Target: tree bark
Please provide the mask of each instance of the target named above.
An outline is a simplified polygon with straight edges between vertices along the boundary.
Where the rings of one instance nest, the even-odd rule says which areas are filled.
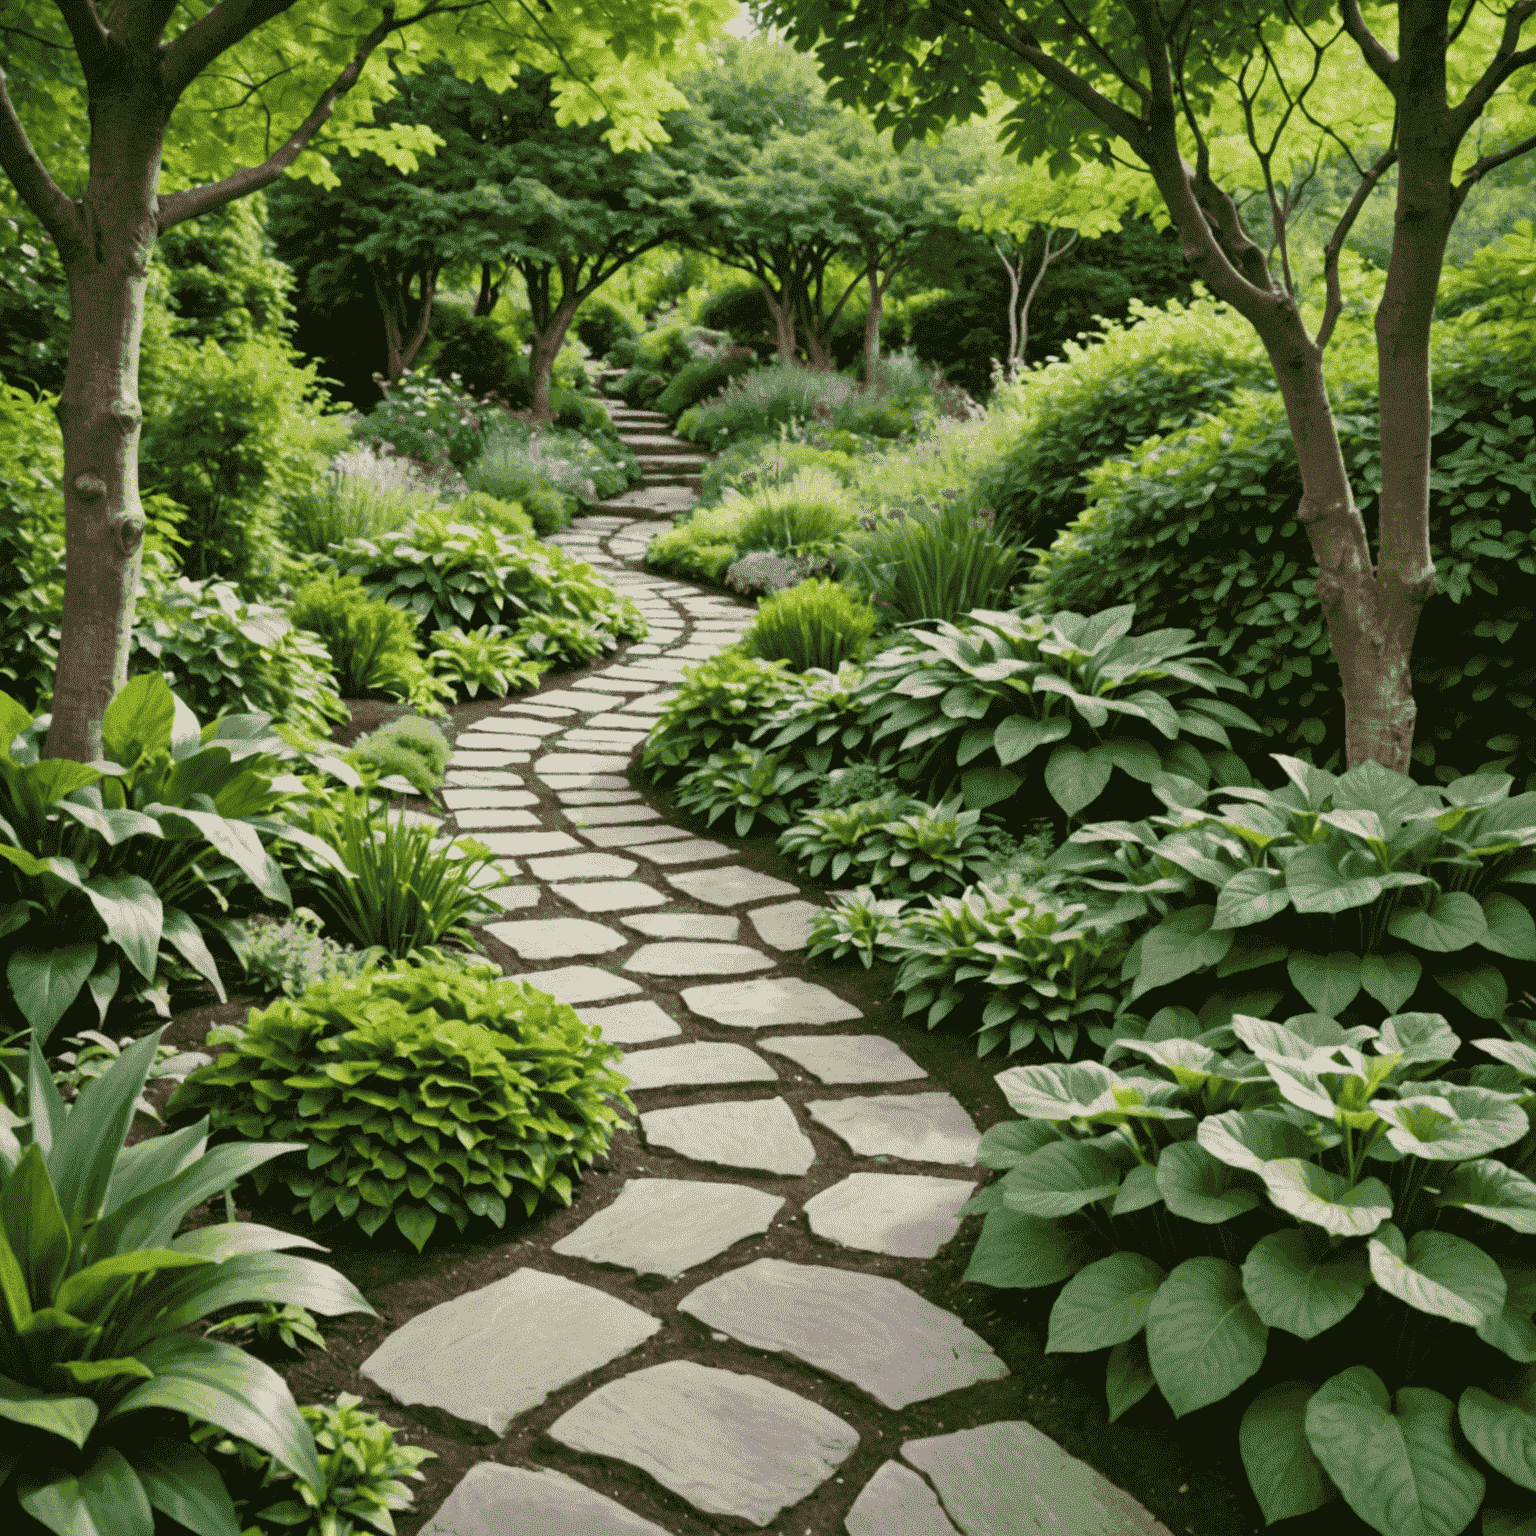
[[[1054,251],[1051,244],[1052,230],[1047,228],[1045,234],[1045,244],[1042,259],[1030,284],[1019,310],[1017,330],[1017,344],[1016,361],[1024,362],[1027,347],[1030,310],[1041,283],[1050,264],[1070,249],[1077,239],[1075,231],[1070,233],[1065,243]],[[1014,285],[1015,298],[1018,284]]]
[[[881,377],[881,346],[880,329],[883,316],[883,297],[891,279],[888,275],[885,283],[880,282],[873,268],[868,274],[869,301],[864,330],[864,383],[867,391],[884,392]]]
[[[1022,253],[1016,259],[1010,259],[1005,253],[1000,241],[994,239],[993,247],[1008,275],[1010,290],[1007,309],[1009,332],[1008,352],[1006,362],[1010,368],[1021,354],[1018,343],[1018,304],[1022,272]]]
[[[554,312],[547,326],[534,334],[530,344],[530,370],[532,390],[532,408],[537,418],[547,422],[553,419],[551,400],[552,369],[582,296],[578,296],[561,304]]]
[[[493,283],[491,279],[492,263],[482,263],[480,288],[473,312],[475,316],[487,316],[493,312],[498,301],[502,284],[498,282]]]
[[[796,343],[793,311],[786,294],[786,302],[780,303],[773,294],[766,280],[759,278],[767,306],[775,324],[779,362],[787,366],[793,366],[796,362]]]
[[[426,336],[434,297],[437,274],[435,270],[423,268],[418,272],[420,292],[413,302],[409,292],[412,273],[387,274],[371,264],[369,269],[383,321],[387,355],[387,375],[391,383],[397,382],[404,372],[410,369]]]

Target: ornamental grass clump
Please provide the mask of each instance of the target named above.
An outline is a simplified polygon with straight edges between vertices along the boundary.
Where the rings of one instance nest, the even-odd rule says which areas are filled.
[[[772,594],[761,601],[755,622],[739,643],[744,654],[768,660],[787,660],[797,673],[813,669],[836,673],[845,661],[858,658],[871,638],[877,622],[876,612],[868,602],[841,586],[817,579]]]
[[[505,979],[488,960],[437,959],[319,983],[302,996],[252,1014],[246,1027],[210,1031],[209,1047],[222,1048],[216,1062],[193,1073],[171,1102],[170,1113],[207,1108],[217,1131],[251,1141],[292,1140],[302,1148],[253,1180],[260,1195],[277,1179],[296,1200],[292,1210],[319,1224],[353,1219],[371,1237],[389,1221],[420,1252],[444,1216],[462,1233],[474,1216],[504,1227],[509,1201],[517,1200],[529,1216],[546,1194],[569,1206],[572,1178],[607,1148],[618,1118],[613,1102],[632,1110],[623,1075],[606,1064],[621,1053],[571,1009],[523,982]]]

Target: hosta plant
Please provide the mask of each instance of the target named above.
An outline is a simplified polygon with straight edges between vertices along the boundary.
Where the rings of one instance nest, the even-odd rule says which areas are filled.
[[[1136,941],[1125,958],[1126,1004],[1186,1003],[1211,1024],[1233,1011],[1258,1012],[1299,1005],[1351,1023],[1378,1023],[1384,1015],[1411,1008],[1448,1008],[1458,1028],[1503,1016],[1509,995],[1506,975],[1527,976],[1536,954],[1536,927],[1521,892],[1536,883],[1536,792],[1510,797],[1511,778],[1487,773],[1427,787],[1370,761],[1340,775],[1276,754],[1289,783],[1277,791],[1235,786],[1208,792],[1170,777],[1158,786],[1169,798],[1169,814],[1134,823],[1095,824],[1075,832],[1049,863],[1092,887],[1101,913],[1133,924]]]
[[[208,939],[218,931],[233,896],[251,893],[291,907],[288,884],[267,843],[303,844],[317,863],[340,864],[333,852],[281,814],[291,794],[279,786],[281,758],[292,754],[264,715],[226,716],[204,728],[158,674],[131,678],[103,712],[102,758],[90,765],[39,756],[38,739],[46,724],[0,693],[0,956],[4,956],[10,1006],[44,1042],[77,998],[87,997],[85,1024],[104,1023],[114,998],[142,997],[169,1018],[169,982],[187,969],[225,996]]]
[[[657,782],[681,777],[704,756],[747,741],[772,709],[805,692],[804,682],[789,673],[786,662],[768,663],[728,653],[685,670],[675,695],[650,728],[642,754],[642,765]]]
[[[293,1208],[315,1223],[353,1219],[370,1236],[389,1221],[420,1251],[443,1216],[463,1231],[471,1215],[503,1225],[512,1199],[530,1215],[546,1193],[569,1205],[572,1177],[608,1146],[617,1117],[610,1098],[630,1108],[622,1075],[605,1064],[619,1053],[569,1007],[519,981],[504,979],[489,961],[470,959],[408,964],[317,984],[301,997],[252,1014],[246,1027],[210,1031],[209,1048],[221,1048],[215,1063],[192,1073],[170,1103],[171,1114],[209,1109],[216,1130],[256,1141],[299,1142],[299,1153],[254,1173],[258,1194],[277,1178],[297,1200]]]
[[[846,662],[834,672],[812,671],[795,676],[796,690],[765,710],[750,737],[751,744],[781,755],[789,750],[823,778],[858,760],[876,757],[871,769],[883,773],[892,764],[894,755],[889,749],[872,755],[873,727],[864,720],[854,700],[864,674],[858,666]]]
[[[889,943],[909,902],[902,898],[878,898],[870,887],[864,886],[851,891],[831,893],[832,905],[818,910],[810,920],[808,954],[811,958],[825,953],[838,960],[851,951],[855,953],[867,971],[876,958],[890,960],[895,957]]]
[[[1042,618],[978,609],[954,624],[939,622],[934,632],[918,631],[868,661],[857,701],[875,741],[896,746],[905,782],[929,785],[929,800],[959,790],[967,807],[977,809],[1010,799],[1027,788],[1043,788],[1068,820],[1101,803],[1115,773],[1146,785],[1166,771],[1198,781],[1249,784],[1252,778],[1232,750],[1227,728],[1260,729],[1243,711],[1213,696],[1219,689],[1246,691],[1211,661],[1189,656],[1201,647],[1190,630],[1166,629],[1131,637],[1134,604],[1086,616],[1064,612]]]
[[[1441,1014],[1403,1013],[1350,1029],[1315,1012],[1277,1022],[1242,1014],[1207,1031],[1184,1009],[1168,1009],[1145,1040],[1122,1042],[1123,1071],[1096,1063],[1011,1067],[996,1080],[1022,1121],[993,1126],[982,1139],[981,1161],[1006,1172],[962,1210],[987,1216],[965,1278],[1001,1288],[1063,1285],[1051,1310],[1047,1351],[1107,1352],[1106,1387],[1112,1420],[1157,1388],[1178,1418],[1229,1398],[1250,1483],[1268,1521],[1309,1513],[1338,1497],[1384,1536],[1464,1531],[1483,1501],[1487,1468],[1536,1490],[1526,1448],[1536,1442],[1530,1373],[1512,1368],[1536,1363],[1536,1289],[1523,1255],[1536,1223],[1536,1143],[1527,1106],[1536,1098],[1536,1050],[1504,1037],[1473,1042],[1501,1064],[1447,1068],[1461,1042]],[[1487,1511],[1484,1529],[1514,1530],[1513,1516]]]
[[[618,641],[613,633],[580,620],[542,615],[534,615],[522,621],[514,633],[519,644],[546,667],[569,669],[580,666],[614,649]]]
[[[678,805],[693,814],[705,816],[710,827],[726,813],[734,813],[735,836],[745,838],[759,816],[778,826],[786,826],[797,807],[810,797],[809,786],[816,776],[812,770],[794,765],[777,755],[741,745],[711,756],[684,776],[677,788]]]
[[[263,1003],[278,996],[299,997],[312,983],[337,975],[353,976],[378,961],[383,951],[376,949],[357,950],[321,933],[321,917],[309,908],[299,907],[281,921],[262,919],[227,924],[223,931],[244,971],[241,992]]]
[[[183,1331],[230,1305],[262,1301],[293,1303],[326,1315],[373,1311],[348,1279],[323,1264],[281,1251],[318,1245],[252,1222],[217,1223],[176,1235],[187,1213],[267,1163],[296,1149],[279,1141],[208,1148],[206,1121],[125,1148],[126,1134],[161,1036],[158,1030],[128,1049],[68,1107],[60,1100],[35,1039],[31,1042],[26,1119],[0,1114],[0,1416],[8,1422],[0,1446],[0,1507],[9,1508],[8,1529],[30,1529],[28,1518],[60,1536],[153,1536],[157,1530],[191,1530],[199,1536],[240,1536],[235,1508],[216,1470],[189,1441],[184,1414],[251,1441],[305,1484],[323,1484],[314,1441],[283,1379],[269,1366],[231,1345]]]
[[[492,625],[465,633],[456,626],[436,632],[433,638],[436,647],[427,658],[433,672],[451,686],[460,699],[476,699],[482,687],[489,697],[504,697],[537,689],[544,668],[540,661],[531,656],[503,625]]]

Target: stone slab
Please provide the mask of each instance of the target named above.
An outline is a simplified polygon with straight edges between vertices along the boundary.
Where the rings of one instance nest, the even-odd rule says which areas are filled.
[[[651,998],[602,1008],[583,1007],[579,1011],[580,1017],[586,1022],[600,1028],[606,1041],[623,1045],[638,1044],[681,1034],[681,1027],[673,1020]]]
[[[707,871],[666,876],[668,883],[687,894],[716,906],[724,907],[779,896],[798,896],[798,890],[795,886],[743,866],[727,866]]]
[[[1008,1375],[1008,1368],[985,1341],[953,1316],[894,1279],[821,1265],[806,1265],[763,1257],[699,1286],[678,1304],[678,1308],[753,1348],[790,1355],[853,1385],[893,1410]]]
[[[589,717],[585,723],[585,729],[604,729],[628,732],[637,731],[643,735],[649,729],[644,723],[617,712],[606,712]]]
[[[636,849],[640,856],[662,865],[671,865],[700,862],[729,855],[733,850],[726,845],[706,839],[691,838],[685,841],[664,843],[640,847]]]
[[[552,886],[553,893],[588,913],[605,913],[664,905],[668,899],[665,894],[642,882],[626,881],[596,881],[582,884]]]
[[[1167,1528],[1132,1498],[1025,1421],[999,1421],[979,1427],[902,1443],[902,1457],[931,1480],[945,1508],[968,1536],[1132,1536],[1171,1536]]]
[[[909,1081],[927,1077],[925,1071],[894,1043],[879,1035],[839,1035],[835,1036],[776,1036],[759,1042],[759,1049],[785,1055],[824,1083],[860,1083]]]
[[[580,711],[590,711],[601,706],[601,701],[593,699],[590,694],[580,694],[568,689],[552,689],[535,696],[535,702],[545,705],[564,706],[570,709]],[[515,705],[508,708],[520,707]]]
[[[626,1053],[624,1060],[615,1068],[629,1076],[631,1088],[638,1090],[696,1085],[717,1085],[777,1080],[778,1075],[770,1064],[746,1047],[726,1042],[696,1042]]]
[[[748,946],[738,944],[681,941],[648,944],[641,947],[625,964],[625,970],[651,975],[692,977],[716,975],[736,975],[773,968],[777,961]]]
[[[666,1530],[560,1472],[547,1468],[510,1467],[489,1461],[473,1465],[421,1532],[421,1536],[529,1536],[638,1536],[671,1536]]]
[[[821,1487],[859,1444],[855,1429],[820,1405],[758,1377],[676,1360],[647,1367],[609,1382],[555,1420],[545,1433],[574,1450],[623,1460],[643,1470],[702,1513],[734,1516],[764,1528],[786,1507],[799,1502]]]
[[[524,960],[544,960],[605,953],[624,946],[629,941],[627,937],[604,925],[577,918],[558,918],[494,923],[485,925],[486,932],[511,948]]]
[[[672,1278],[721,1254],[745,1237],[765,1233],[786,1199],[742,1185],[699,1180],[628,1179],[616,1199],[550,1248],[552,1252]]]
[[[460,831],[499,828],[518,828],[537,827],[541,825],[539,817],[526,809],[466,809],[455,812],[455,821]]]
[[[976,1190],[975,1181],[924,1176],[857,1172],[811,1198],[803,1207],[813,1233],[849,1248],[913,1258],[933,1258],[958,1232],[961,1219],[955,1214]]]
[[[965,1109],[949,1093],[933,1092],[806,1102],[805,1107],[812,1118],[838,1136],[858,1155],[890,1157],[974,1167],[981,1136]]]
[[[448,769],[444,779],[448,785],[493,789],[514,788],[522,785],[526,782],[523,776],[512,772],[477,769]]]
[[[558,733],[567,728],[567,719],[550,719],[504,713],[483,718],[471,723],[465,730],[498,733],[520,733],[540,738]]]
[[[569,753],[555,752],[544,755],[534,766],[541,779],[548,774],[591,774],[620,773],[629,767],[629,757],[622,756],[597,755],[586,753]]]
[[[886,1461],[876,1472],[862,1490],[843,1521],[847,1536],[962,1536],[944,1513],[935,1493],[917,1473],[895,1461]]]
[[[629,780],[626,775],[594,774],[540,774],[541,780],[547,787],[556,792],[578,790],[616,790],[629,787]]]
[[[535,831],[485,835],[479,838],[494,855],[511,857],[553,853],[568,850],[579,850],[582,846],[575,838],[564,832],[542,830]]]
[[[594,827],[583,831],[584,838],[595,846],[602,848],[623,848],[638,847],[646,844],[691,839],[692,834],[684,829],[668,825],[637,827]]]
[[[823,908],[812,902],[796,900],[775,905],[753,909],[747,915],[761,941],[780,951],[797,951],[808,948],[811,918]]]
[[[572,825],[579,827],[592,827],[612,825],[625,825],[658,820],[662,814],[653,807],[642,804],[617,804],[613,805],[592,805],[564,810],[563,814]]]
[[[537,804],[539,798],[531,792],[521,789],[462,788],[446,788],[441,791],[441,798],[446,808],[453,811],[476,809],[511,808],[521,808]]]
[[[817,1161],[814,1146],[784,1099],[776,1097],[768,1100],[683,1106],[641,1113],[640,1122],[647,1144],[664,1148],[703,1163],[800,1177]]]
[[[541,898],[541,892],[537,886],[525,886],[507,885],[495,888],[487,892],[488,897],[500,902],[503,911],[516,910],[536,906]]]
[[[693,1012],[724,1026],[756,1029],[777,1024],[821,1025],[864,1017],[860,1011],[824,987],[795,978],[775,978],[688,988],[682,994],[685,1005]]]
[[[557,705],[550,702],[551,694],[557,690],[541,695],[536,699],[520,699],[503,705],[503,713],[518,713],[556,721],[568,719],[576,713],[575,708],[568,705]]]
[[[660,1320],[595,1288],[524,1266],[501,1280],[422,1312],[394,1331],[360,1367],[362,1374],[403,1405],[428,1404],[502,1436],[513,1418],[543,1402],[548,1394],[638,1347],[662,1327]]]
[[[574,687],[590,690],[594,693],[601,693],[610,696],[604,700],[605,706],[611,707],[614,701],[611,696],[616,693],[629,693],[650,690],[659,686],[660,679],[645,680],[626,678],[611,678],[605,673],[599,675],[578,680]]]
[[[656,693],[639,697],[619,706],[622,710],[636,714],[655,715],[662,713],[676,695],[676,690],[669,690],[665,693]]]
[[[651,938],[709,940],[730,942],[736,938],[740,926],[739,919],[730,916],[686,913],[667,913],[663,914],[642,914],[622,919],[625,925]]]
[[[633,752],[639,749],[645,738],[642,734],[614,731],[593,731],[579,730],[572,728],[562,738],[560,744],[574,751],[591,752]]]
[[[638,993],[642,990],[635,982],[593,966],[574,965],[535,972],[518,974],[509,979],[521,981],[554,997],[556,1001],[574,1006]]]
[[[611,805],[639,801],[641,797],[640,791],[609,789],[586,789],[582,790],[563,790],[558,792],[557,797],[563,806],[585,807]]]
[[[487,751],[455,750],[450,757],[448,766],[455,768],[471,768],[490,769],[528,763],[531,759],[528,751]]]
[[[547,880],[602,879],[625,879],[636,872],[638,865],[633,861],[616,855],[585,852],[565,857],[529,859],[529,870],[537,878]]]
[[[468,727],[456,737],[456,747],[468,750],[533,752],[541,749],[543,742],[535,735],[500,729],[499,724],[485,728]]]

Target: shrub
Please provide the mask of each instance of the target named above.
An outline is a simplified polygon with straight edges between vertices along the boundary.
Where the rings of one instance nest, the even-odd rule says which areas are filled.
[[[793,690],[760,708],[757,725],[748,739],[779,755],[791,750],[823,779],[822,794],[845,773],[877,777],[868,797],[853,794],[837,803],[873,797],[890,787],[894,756],[889,747],[875,752],[873,742],[874,726],[865,718],[855,700],[864,675],[859,667],[846,662],[834,676],[814,673],[795,675]]]
[[[869,969],[875,958],[890,960],[889,941],[908,902],[904,897],[879,899],[868,886],[830,894],[831,906],[818,910],[810,919],[808,955],[812,958],[829,953],[835,961],[851,951],[856,953],[865,969]]]
[[[957,783],[968,807],[981,808],[1019,796],[1032,781],[1025,759],[1049,745],[1039,781],[1067,819],[1098,806],[1125,804],[1127,792],[1123,777],[1108,801],[1102,799],[1115,773],[1152,785],[1162,773],[1178,774],[1204,787],[1215,773],[1228,783],[1250,783],[1248,771],[1232,749],[1225,727],[1258,728],[1240,709],[1204,695],[1223,689],[1245,691],[1212,661],[1189,654],[1204,647],[1186,630],[1158,630],[1130,637],[1136,607],[1127,605],[1087,617],[1072,612],[1039,618],[977,611],[960,626],[939,622],[936,633],[919,631],[868,661],[857,700],[876,742],[900,732],[901,778],[931,784],[933,800]]]
[[[845,660],[858,659],[873,633],[877,618],[870,605],[843,588],[818,579],[767,596],[760,604],[756,620],[739,642],[744,654],[768,660],[786,659],[797,673],[813,669],[836,673]]]
[[[716,393],[732,380],[744,374],[756,364],[756,355],[750,348],[731,347],[720,355],[694,358],[680,369],[655,399],[653,409],[675,419],[684,410]]]
[[[584,302],[575,318],[574,328],[577,339],[597,358],[607,358],[622,341],[638,341],[639,332],[626,313],[614,303],[600,297],[593,297]]]
[[[733,811],[736,837],[746,837],[758,815],[781,827],[789,822],[795,806],[806,797],[802,792],[815,775],[811,770],[796,767],[771,754],[738,745],[722,753],[711,753],[705,762],[687,772],[677,786],[677,803],[692,814],[705,815],[710,826],[722,815]]]
[[[569,525],[576,498],[563,492],[541,469],[536,469],[516,443],[500,437],[491,444],[470,467],[466,477],[473,489],[491,499],[519,506],[531,521],[535,532],[541,534],[557,532]],[[467,521],[491,520],[475,519],[472,510]]]
[[[756,436],[738,440],[705,465],[702,472],[699,506],[712,507],[727,499],[726,492],[732,490],[744,494],[762,487],[781,489],[791,481],[799,470],[812,466],[829,471],[843,487],[848,485],[853,476],[855,461],[853,454],[775,438]]]
[[[964,1279],[996,1287],[1039,1289],[1066,1281],[1050,1309],[1048,1352],[1107,1352],[1106,1397],[1114,1420],[1156,1388],[1178,1416],[1221,1402],[1266,1521],[1307,1514],[1338,1496],[1378,1531],[1407,1530],[1388,1490],[1416,1487],[1415,1505],[1446,1532],[1467,1528],[1484,1496],[1484,1465],[1523,1485],[1530,1477],[1518,1453],[1536,1429],[1509,1362],[1527,1363],[1536,1339],[1520,1241],[1536,1191],[1529,1176],[1529,1121],[1521,1106],[1536,1059],[1508,1039],[1478,1042],[1504,1065],[1446,1068],[1460,1042],[1439,1015],[1412,1012],[1349,1030],[1311,1013],[1279,1023],[1239,1014],[1225,1027],[1142,1043],[1134,1076],[1094,1063],[1010,1067],[996,1077],[1011,1106],[1026,1118],[988,1129],[979,1159],[1005,1173],[961,1210],[987,1216]]]
[[[527,362],[521,355],[521,349],[498,321],[489,316],[470,316],[466,311],[444,315],[442,343],[432,358],[431,367],[438,379],[456,383],[478,400],[502,399],[509,408],[524,408],[528,403]]]
[[[396,453],[430,466],[449,465],[462,472],[478,457],[490,430],[505,420],[505,409],[494,403],[477,401],[452,379],[434,378],[420,371],[407,370],[393,384],[377,373],[373,377],[384,397],[353,429],[356,440],[369,445],[389,445]]]
[[[360,1525],[393,1536],[391,1513],[410,1509],[415,1495],[401,1479],[424,1479],[418,1467],[438,1454],[426,1449],[397,1444],[394,1429],[377,1415],[360,1408],[362,1399],[342,1392],[333,1407],[304,1405],[298,1410],[314,1439],[322,1474],[321,1486],[314,1488],[292,1476],[264,1450],[208,1424],[193,1424],[192,1443],[222,1461],[223,1481],[234,1486],[240,1520],[257,1522],[244,1528],[261,1536],[303,1525],[320,1536],[354,1536]]]
[[[797,552],[829,553],[839,539],[855,527],[855,514],[848,495],[832,473],[815,465],[799,470],[788,484],[780,487],[759,483],[741,504],[736,544],[741,551],[765,550]]]
[[[436,822],[412,822],[397,814],[385,814],[368,794],[342,794],[310,811],[307,830],[337,852],[340,861],[311,860],[297,882],[304,900],[319,914],[326,929],[345,934],[359,949],[377,947],[398,958],[435,946],[444,940],[473,944],[467,921],[497,914],[502,908],[484,894],[484,886],[502,884],[489,851],[471,839],[459,839],[456,847],[438,835]]]
[[[218,1223],[176,1235],[186,1215],[210,1197],[296,1147],[283,1141],[208,1150],[206,1122],[125,1148],[125,1138],[162,1034],[158,1030],[130,1047],[67,1108],[55,1089],[36,1038],[29,1047],[28,1112],[0,1129],[0,1210],[5,1211],[5,1298],[0,1314],[0,1354],[6,1362],[8,1419],[0,1493],[20,1532],[40,1513],[52,1529],[146,1530],[155,1509],[174,1521],[194,1509],[206,1529],[238,1530],[233,1505],[213,1467],[167,1425],[167,1408],[245,1436],[305,1482],[322,1483],[315,1445],[284,1380],[272,1368],[232,1345],[183,1332],[215,1311],[259,1299],[298,1304],[328,1315],[374,1312],[349,1280],[323,1264],[279,1252],[307,1240],[247,1222]]]
[[[739,501],[724,506],[696,509],[687,521],[659,533],[649,543],[645,557],[645,569],[688,579],[699,579],[719,583],[728,568],[739,556],[737,539],[742,518]]]
[[[328,570],[296,589],[287,612],[292,622],[301,629],[318,634],[326,645],[340,687],[347,698],[395,700],[408,703],[425,712],[443,712],[439,700],[449,692],[430,675],[417,650],[415,616],[399,607],[364,592],[358,577]]]
[[[321,933],[319,915],[302,906],[280,921],[260,918],[244,923],[230,923],[222,930],[244,972],[244,989],[263,1003],[279,996],[297,997],[315,983],[335,976],[354,977],[377,960],[378,952],[350,948]]]
[[[528,655],[520,640],[499,625],[470,631],[467,635],[456,627],[437,631],[433,638],[437,647],[429,656],[429,663],[438,676],[447,680],[460,698],[475,699],[482,688],[493,698],[536,689],[542,676],[541,662]]]
[[[207,1108],[215,1129],[254,1141],[300,1142],[308,1154],[256,1172],[258,1194],[277,1178],[297,1200],[293,1208],[315,1223],[354,1219],[370,1237],[389,1219],[419,1252],[444,1215],[463,1233],[471,1215],[505,1225],[507,1200],[517,1197],[529,1216],[547,1193],[569,1206],[572,1177],[608,1147],[618,1115],[610,1100],[632,1110],[622,1075],[606,1065],[618,1052],[572,1010],[524,983],[503,978],[488,960],[399,964],[352,979],[321,982],[301,997],[252,1014],[246,1028],[210,1031],[209,1046],[224,1048],[214,1063],[191,1074],[171,1102],[172,1114]]]
[[[397,775],[406,779],[425,797],[442,787],[452,747],[438,726],[423,718],[406,714],[356,741],[346,755],[355,766],[369,769],[376,779]]]
[[[351,716],[338,694],[329,651],[319,638],[296,627],[280,609],[244,599],[227,583],[168,576],[163,556],[145,556],[143,586],[138,602],[129,671],[134,675],[160,674],[195,715],[211,719],[229,714],[266,714],[312,736],[327,737],[333,722],[345,723]]]
[[[502,532],[518,536],[538,533],[533,520],[519,502],[501,499],[481,491],[474,491],[457,501],[451,509],[456,519],[473,524],[485,524],[496,528]],[[547,493],[548,487],[540,487]]]
[[[115,1040],[97,1030],[87,1030],[64,1039],[74,1049],[57,1053],[51,1060],[51,1076],[62,1101],[67,1105],[73,1104],[85,1086],[104,1074],[138,1038],[132,1034]],[[174,1046],[158,1045],[147,1073],[147,1081],[165,1075],[168,1065],[179,1054]],[[141,1094],[134,1102],[134,1111],[158,1122],[162,1116],[145,1095]],[[16,1055],[26,1060],[26,1053],[18,1051]]]
[[[585,431],[546,426],[536,430],[527,422],[506,421],[489,440],[468,476],[472,487],[504,498],[522,500],[537,523],[541,514],[512,489],[530,471],[563,494],[588,504],[619,494],[641,478],[633,452],[614,435],[603,407],[593,401],[590,408],[601,416],[601,422]]]
[[[1536,882],[1536,792],[1510,798],[1507,775],[1472,776],[1441,788],[1421,786],[1371,761],[1340,776],[1276,753],[1275,759],[1291,780],[1283,789],[1229,788],[1212,794],[1180,780],[1166,781],[1171,814],[1142,823],[1086,826],[1051,857],[1051,868],[1094,879],[1094,908],[1136,925],[1139,937],[1125,961],[1126,1007],[1145,997],[1190,1009],[1211,1025],[1238,1011],[1258,1013],[1298,1004],[1330,1017],[1369,1025],[1409,1007],[1450,1006],[1459,1028],[1504,1016],[1508,994],[1506,974],[1536,960],[1536,926],[1517,888]],[[1146,1021],[1130,1014],[1124,1025],[1133,1035]],[[1219,800],[1216,812],[1193,809],[1209,797]],[[1241,975],[1233,990],[1218,983]]]
[[[857,386],[843,375],[776,364],[751,370],[730,382],[714,399],[685,411],[675,426],[679,435],[713,449],[720,449],[739,438],[766,433],[818,416],[833,421],[837,409],[853,395]]]
[[[1315,592],[1316,562],[1297,517],[1300,479],[1282,405],[1274,394],[1243,393],[1211,420],[1147,443],[1091,476],[1091,507],[1040,556],[1024,594],[1031,608],[1091,609],[1134,586],[1140,611],[1151,623],[1187,626],[1211,640],[1233,674],[1249,683],[1256,716],[1286,751],[1331,767],[1342,763],[1343,719],[1341,688]],[[1486,767],[1528,781],[1536,768],[1536,671],[1521,640],[1536,613],[1531,474],[1536,458],[1530,340],[1517,325],[1481,323],[1472,314],[1436,327],[1430,545],[1441,595],[1425,613],[1435,641],[1418,645],[1411,666],[1418,711],[1413,758],[1415,776],[1442,783]],[[1378,412],[1373,368],[1341,374],[1335,402],[1342,444],[1375,553]]]
[[[289,499],[280,523],[283,540],[294,554],[324,554],[333,546],[352,538],[371,537],[402,528],[413,516],[438,504],[436,495],[427,488],[387,490],[362,475],[331,470],[322,486],[311,488]],[[409,459],[378,460],[373,462],[408,467]]]
[[[894,508],[863,518],[840,558],[846,562],[845,579],[868,593],[895,623],[955,621],[975,609],[989,609],[1005,605],[1023,551],[998,535],[990,515],[965,513],[957,500],[945,500],[934,510],[919,495],[908,509]]]
[[[515,642],[542,666],[568,669],[580,666],[615,648],[616,636],[608,630],[595,628],[584,621],[539,614],[523,619],[514,632]]]
[[[916,414],[912,406],[894,398],[860,392],[852,394],[834,409],[832,419],[837,427],[861,436],[896,439],[913,432],[916,425]]]
[[[656,782],[678,778],[703,756],[744,743],[774,706],[803,691],[801,683],[788,673],[786,664],[763,662],[727,653],[685,670],[676,692],[649,731],[642,752],[642,765]]]

